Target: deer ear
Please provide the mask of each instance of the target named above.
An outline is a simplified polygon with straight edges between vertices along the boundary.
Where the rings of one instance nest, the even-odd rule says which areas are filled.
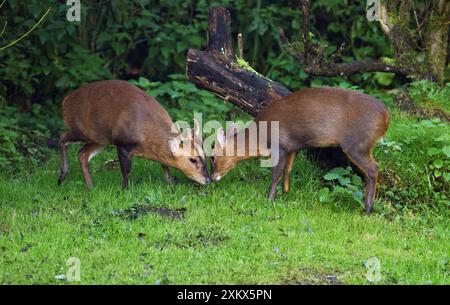
[[[170,149],[174,157],[179,155],[180,145],[180,141],[176,138],[172,138],[174,137],[170,138],[169,139],[168,141]]]
[[[201,139],[200,130],[200,126],[199,122],[195,119],[194,120],[194,139]]]
[[[176,134],[180,133],[180,127],[178,123],[179,122],[175,122],[172,126],[172,130],[170,130],[174,133],[178,133]]]
[[[186,129],[182,134],[181,132],[182,141],[187,142],[193,141],[194,137],[193,139],[192,129]]]
[[[216,141],[220,148],[223,148],[225,145],[225,134],[223,129],[222,127],[217,130]]]

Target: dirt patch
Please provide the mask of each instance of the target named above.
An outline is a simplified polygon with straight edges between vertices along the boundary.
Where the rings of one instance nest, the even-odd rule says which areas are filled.
[[[198,232],[198,233],[192,236],[190,235],[186,236],[186,240],[189,247],[195,247],[199,246],[201,247],[216,246],[229,239],[229,237],[220,232],[216,232],[206,233]]]
[[[282,282],[282,284],[289,285],[341,285],[345,284],[338,279],[339,274],[335,272],[321,272],[306,267],[298,270],[298,274],[294,275]]]
[[[158,215],[175,220],[179,220],[183,219],[186,208],[176,209],[171,209],[163,207],[157,207],[150,205],[135,205],[130,208],[125,210],[117,210],[113,211],[113,214],[130,220],[134,220],[141,216],[143,216],[150,213]]]
[[[394,99],[394,104],[400,109],[415,116],[427,119],[435,118],[435,117],[439,118],[444,121],[450,122],[450,115],[443,110],[438,108],[430,108],[430,109],[422,107],[413,102],[411,97],[406,93],[404,92],[397,95]]]
[[[153,242],[152,247],[162,250],[170,247],[185,248],[204,248],[213,246],[217,246],[229,240],[229,237],[221,228],[212,226],[207,226],[205,227],[197,228],[193,228],[181,235],[176,235],[168,234],[161,239],[157,241]]]

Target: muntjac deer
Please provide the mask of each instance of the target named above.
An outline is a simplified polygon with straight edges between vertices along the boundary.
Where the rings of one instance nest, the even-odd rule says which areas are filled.
[[[200,136],[200,127],[195,120],[194,136],[191,131],[188,136],[183,136],[178,129],[176,135],[172,133],[172,120],[164,108],[152,97],[128,82],[116,80],[105,80],[91,83],[83,86],[72,93],[63,100],[62,107],[62,112],[65,124],[68,130],[60,136],[59,141],[61,156],[61,168],[58,184],[62,182],[68,171],[66,155],[66,144],[72,142],[82,142],[86,143],[80,150],[78,154],[86,186],[90,188],[94,185],[89,174],[88,163],[90,159],[108,145],[115,145],[117,149],[124,187],[128,187],[128,179],[131,169],[131,161],[133,156],[141,157],[161,163],[166,179],[171,182],[169,167],[173,167],[180,170],[190,178],[202,184],[206,184],[211,181],[208,175],[205,157]]]
[[[359,168],[364,175],[366,180],[365,199],[365,210],[368,214],[372,211],[377,185],[377,165],[372,155],[372,151],[378,139],[384,136],[389,126],[390,116],[386,107],[374,98],[356,91],[333,88],[312,88],[296,92],[278,100],[271,102],[258,116],[255,121],[259,135],[261,131],[260,122],[266,121],[269,129],[272,122],[278,121],[279,127],[279,148],[270,146],[271,136],[258,140],[267,142],[264,147],[270,147],[270,150],[263,149],[259,143],[255,154],[251,155],[249,147],[249,129],[244,129],[235,134],[228,131],[226,135],[222,129],[218,130],[212,155],[213,171],[212,180],[220,180],[238,161],[269,154],[278,148],[278,163],[272,167],[272,182],[269,194],[269,199],[274,201],[276,194],[276,186],[284,173],[283,191],[287,192],[289,188],[289,177],[296,153],[303,148],[340,146],[350,161]],[[245,153],[240,156],[231,151],[236,147],[236,142],[240,135],[245,139]],[[270,136],[270,129],[266,132]]]

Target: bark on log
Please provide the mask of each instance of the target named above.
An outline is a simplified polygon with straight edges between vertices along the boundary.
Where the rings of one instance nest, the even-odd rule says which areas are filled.
[[[309,74],[317,76],[324,76],[328,77],[335,76],[349,76],[357,73],[372,72],[387,72],[398,73],[406,75],[410,72],[408,68],[395,66],[386,64],[381,60],[363,60],[344,63],[325,62],[321,62],[317,64],[312,60],[305,65],[304,70]]]
[[[186,72],[188,79],[198,86],[212,92],[223,100],[231,102],[254,117],[270,102],[292,93],[288,88],[265,77],[255,71],[248,65],[239,64],[233,50],[231,39],[231,24],[229,11],[221,6],[209,10],[208,39],[207,48],[203,51],[190,48],[187,53],[187,61]],[[339,148],[309,149],[308,151],[313,158],[319,161],[319,165],[327,167],[343,166],[349,164],[343,153]]]

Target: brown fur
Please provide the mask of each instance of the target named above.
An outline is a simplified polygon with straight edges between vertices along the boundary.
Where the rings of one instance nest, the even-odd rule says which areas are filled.
[[[119,158],[125,187],[128,183],[128,176],[131,169],[131,157],[136,156],[141,157],[161,163],[164,167],[164,173],[167,178],[167,167],[172,167],[180,169],[189,177],[201,183],[205,183],[209,180],[206,169],[206,164],[202,148],[198,144],[198,139],[188,142],[192,145],[191,156],[174,156],[168,142],[171,137],[175,137],[179,135],[171,133],[172,121],[166,110],[153,98],[140,89],[125,81],[111,80],[91,83],[81,87],[64,99],[62,105],[62,112],[67,131],[61,135],[60,142],[62,161],[60,183],[67,173],[65,145],[70,142],[83,142],[88,143],[80,150],[79,157],[87,187],[92,187],[92,182],[88,170],[88,162],[93,154],[107,145],[117,145]],[[188,160],[193,158],[197,160],[196,165]]]
[[[279,122],[280,142],[280,159],[278,163],[272,170],[272,187],[269,195],[270,199],[274,199],[276,194],[276,185],[284,173],[285,179],[283,188],[286,192],[289,188],[289,175],[295,155],[300,149],[311,147],[321,147],[340,146],[349,159],[361,170],[366,179],[366,194],[365,203],[367,212],[371,213],[376,190],[377,178],[377,167],[372,155],[372,150],[376,143],[387,131],[390,118],[387,108],[374,98],[356,91],[332,88],[313,88],[295,92],[279,100],[270,103],[260,114],[255,121]],[[223,177],[238,161],[250,158],[250,156],[239,157],[235,156],[216,156],[214,160],[214,168],[213,179],[217,177]],[[213,151],[216,154],[227,147],[218,147],[217,142]],[[232,142],[228,137],[226,143]],[[270,132],[267,140],[270,141]]]

